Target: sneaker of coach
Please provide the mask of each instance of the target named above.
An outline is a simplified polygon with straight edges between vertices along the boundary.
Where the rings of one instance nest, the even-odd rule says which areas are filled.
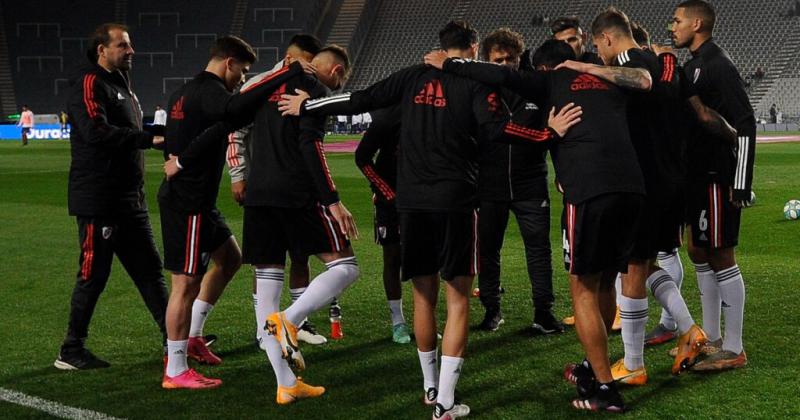
[[[90,351],[85,348],[81,347],[76,349],[62,349],[58,357],[54,363],[55,367],[62,370],[84,370],[106,368],[111,365],[107,362],[98,358]]]
[[[551,310],[536,310],[534,316],[534,321],[532,325],[532,329],[536,335],[545,335],[564,332],[564,325],[556,319]]]
[[[481,330],[490,332],[495,331],[505,322],[503,318],[502,313],[499,309],[487,309],[486,313],[483,320],[478,327]]]

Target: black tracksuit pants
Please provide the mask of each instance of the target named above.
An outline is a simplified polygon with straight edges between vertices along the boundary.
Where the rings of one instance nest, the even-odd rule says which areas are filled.
[[[165,317],[168,298],[168,292],[162,272],[162,263],[154,241],[148,214],[144,211],[132,214],[103,217],[98,216],[88,217],[77,216],[77,220],[81,249],[76,283],[72,294],[68,330],[62,349],[71,349],[80,348],[88,335],[88,328],[99,297],[106,285],[110,274],[113,257],[115,253],[122,265],[133,280],[153,318],[164,336],[166,337]]]
[[[524,244],[528,273],[532,289],[532,299],[535,310],[550,310],[553,305],[551,248],[549,236],[550,232],[550,213],[549,200],[544,208],[542,205],[547,199],[533,199],[518,201],[481,201],[479,224],[481,264],[478,282],[481,302],[487,310],[500,309],[500,251],[502,247],[510,211],[514,211]]]

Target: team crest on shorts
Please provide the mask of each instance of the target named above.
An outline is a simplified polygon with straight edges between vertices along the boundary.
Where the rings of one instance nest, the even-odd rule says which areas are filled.
[[[113,232],[113,231],[112,227],[103,227],[102,230],[102,235],[103,239],[107,239],[106,240],[110,238]]]

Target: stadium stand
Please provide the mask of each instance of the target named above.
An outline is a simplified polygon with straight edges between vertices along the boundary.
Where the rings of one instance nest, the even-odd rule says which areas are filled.
[[[328,33],[358,56],[348,89],[363,88],[405,66],[420,62],[423,53],[437,46],[437,31],[448,19],[459,18],[468,20],[484,35],[499,26],[507,26],[522,33],[531,47],[549,36],[549,21],[561,15],[577,15],[587,27],[595,14],[612,4],[626,11],[632,19],[647,27],[655,42],[668,42],[667,28],[675,3],[658,0],[579,0],[568,2],[554,2],[546,0],[505,0],[501,2],[462,0],[305,0],[237,0],[228,7],[219,7],[218,3],[181,0],[166,2],[154,0],[101,2],[96,0],[71,0],[57,3],[41,0],[22,2],[0,0],[7,55],[0,66],[9,68],[14,90],[0,88],[4,110],[26,102],[39,112],[57,112],[63,104],[69,75],[77,63],[83,63],[87,34],[100,22],[123,20],[130,26],[135,48],[133,82],[146,114],[150,114],[155,105],[165,103],[170,92],[196,73],[205,60],[208,47],[216,36],[231,33],[240,35],[254,46],[260,59],[251,71],[255,73],[271,67],[293,34],[300,32],[318,33],[324,39]],[[751,99],[758,115],[766,115],[770,104],[776,103],[789,119],[800,117],[800,106],[796,100],[800,68],[800,17],[784,14],[794,3],[790,0],[774,0],[755,2],[747,0],[716,0],[715,5],[719,14],[716,37],[729,52],[750,86]],[[774,18],[752,19],[755,15],[774,14]],[[752,77],[760,68],[764,77]]]

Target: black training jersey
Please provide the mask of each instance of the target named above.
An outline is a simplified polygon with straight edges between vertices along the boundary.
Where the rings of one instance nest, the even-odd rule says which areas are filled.
[[[628,121],[631,139],[634,145],[644,177],[648,197],[653,200],[670,200],[674,193],[681,189],[682,173],[680,169],[682,156],[678,151],[682,141],[673,126],[682,116],[682,108],[676,107],[674,101],[679,95],[679,88],[677,84],[659,82],[662,75],[661,63],[656,55],[649,51],[638,48],[632,48],[617,55],[611,65],[647,70],[653,80],[651,91],[637,91],[629,90],[630,98],[628,105]]]
[[[509,138],[507,142],[482,142],[480,146],[479,194],[481,200],[498,201],[506,201],[540,199],[548,199],[546,152],[547,154],[547,144],[543,142],[535,143],[519,144],[515,138]],[[500,94],[510,110],[512,121],[517,125],[530,128],[540,128],[545,124],[541,110],[537,104],[524,99],[510,90],[503,88]]]
[[[398,150],[400,137],[400,126],[401,110],[399,104],[371,112],[372,122],[362,138],[355,152],[355,163],[369,181],[377,201],[385,203],[393,201],[396,195]]]
[[[687,96],[696,93],[705,104],[719,113],[735,128],[738,134],[738,140],[735,146],[724,140],[714,137],[699,127],[694,127],[692,136],[689,143],[689,170],[692,174],[725,184],[733,187],[733,199],[738,201],[750,199],[755,151],[756,129],[754,113],[745,90],[743,80],[726,51],[717,45],[713,39],[709,39],[696,50],[691,52],[692,57],[684,66],[684,74],[686,78]]]
[[[399,103],[401,109],[400,146],[396,200],[398,209],[405,211],[470,211],[477,206],[478,141],[489,141],[500,137],[504,129],[512,130],[521,137],[547,139],[551,132],[536,132],[508,123],[509,115],[497,92],[477,82],[421,65],[417,65],[401,70],[361,91],[305,102],[302,112],[306,115],[331,115],[354,114]]]
[[[307,92],[314,98],[327,95],[330,91],[313,76],[302,74],[293,77],[274,91],[267,101],[258,107],[254,123],[250,131],[249,154],[250,160],[245,206],[266,206],[288,208],[303,208],[318,202],[328,205],[338,202],[339,197],[328,166],[323,148],[324,126],[324,118],[310,116],[294,117],[283,117],[278,109],[278,103],[281,99],[281,95],[300,89]]]
[[[594,76],[569,70],[521,72],[505,67],[487,63],[446,60],[444,70],[495,86],[504,86],[515,91],[525,98],[545,105],[544,109],[560,108],[572,102],[584,109],[581,122],[571,128],[562,139],[551,140],[551,151],[558,180],[564,190],[565,198],[569,203],[576,204],[603,194],[624,192],[641,194],[645,193],[642,175],[627,127],[627,95],[618,87]]]
[[[222,79],[212,73],[205,71],[199,74],[172,94],[170,98],[165,140],[164,156],[167,160],[171,154],[177,156],[182,169],[170,180],[164,179],[159,191],[159,203],[181,210],[194,212],[213,208],[216,204],[227,145],[227,134],[251,121],[257,105],[281,83],[293,75],[302,72],[302,68],[298,65],[275,73],[253,85],[251,89],[234,94],[228,91]]]
[[[70,145],[71,157],[68,186],[68,207],[70,215],[89,216],[124,214],[147,211],[143,187],[144,163],[142,150],[151,147],[153,135],[142,130],[142,113],[137,97],[132,91],[127,73],[118,71],[110,72],[95,63],[80,70],[78,74],[71,78],[67,109],[72,126]]]

